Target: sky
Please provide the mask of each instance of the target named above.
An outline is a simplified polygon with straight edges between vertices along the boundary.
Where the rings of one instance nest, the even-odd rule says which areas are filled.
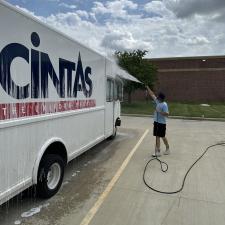
[[[225,0],[110,0],[112,1],[103,0],[8,0],[8,2],[40,19],[42,21],[68,35],[74,39],[87,46],[104,55],[111,55],[116,51],[131,51],[137,49],[148,50],[146,57],[153,58],[196,56],[225,55]]]

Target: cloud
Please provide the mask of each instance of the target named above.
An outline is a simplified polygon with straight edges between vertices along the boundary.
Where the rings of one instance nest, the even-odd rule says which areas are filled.
[[[111,14],[112,17],[114,17],[124,18],[128,15],[127,12],[128,9],[133,10],[137,9],[138,5],[129,0],[115,0],[113,1],[108,1],[104,4],[100,2],[94,2],[94,6],[95,5],[92,9],[92,11],[96,14]]]
[[[166,6],[162,1],[158,0],[153,0],[155,1],[152,1],[148,3],[144,6],[144,10],[149,13],[152,13],[157,14],[163,17],[170,16],[172,15],[172,12],[169,10],[168,10]]]
[[[146,41],[141,41],[137,39],[134,38],[132,33],[127,31],[118,30],[114,30],[109,33],[105,35],[101,43],[102,46],[115,51],[116,50],[127,50],[140,49],[145,50],[143,49],[149,48],[149,43],[144,42]]]
[[[188,7],[193,4],[198,4],[191,0],[155,0],[142,5],[138,4],[133,1],[123,0],[114,0],[103,3],[101,2],[96,2],[86,11],[82,10],[78,7],[71,12],[62,13],[57,13],[47,16],[38,16],[28,10],[23,8],[26,12],[30,13],[49,25],[54,27],[87,46],[105,55],[112,53],[116,50],[125,50],[144,49],[149,51],[147,57],[195,56],[193,55],[216,55],[225,54],[224,46],[225,38],[225,25],[222,19],[222,8],[216,12],[215,7],[208,13],[204,10],[197,7],[191,11]],[[211,6],[210,0],[203,0],[207,3]],[[102,20],[101,16],[107,18]]]
[[[64,3],[60,3],[59,6],[66,8],[72,9],[76,9],[78,7],[75,5],[71,5]]]
[[[77,10],[76,12],[78,15],[87,19],[89,18],[89,16],[88,12],[87,12],[83,10]]]
[[[51,15],[45,18],[44,17],[40,17],[41,20],[48,24],[51,24],[56,27],[61,26],[68,27],[72,27],[80,24],[81,23],[81,19],[76,13],[70,12],[66,12],[68,13],[59,13],[55,15]]]
[[[192,16],[197,14],[198,15],[207,15],[217,13],[222,13],[224,16],[225,10],[225,1],[223,0],[168,0],[166,1],[165,1],[168,8],[172,10],[177,16],[177,17],[184,18]]]
[[[189,38],[186,40],[186,44],[194,46],[192,45],[202,45],[209,44],[210,42],[206,37],[198,36],[194,36],[196,37]]]

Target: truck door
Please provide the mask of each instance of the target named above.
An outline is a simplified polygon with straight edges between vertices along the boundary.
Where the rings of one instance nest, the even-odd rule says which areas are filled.
[[[105,115],[105,136],[108,137],[112,135],[114,131],[114,80],[111,78],[107,78],[106,91],[106,98]]]
[[[123,83],[121,79],[117,78],[114,83],[114,121],[118,120],[116,119],[121,117],[121,106],[120,102],[124,101],[123,100]]]

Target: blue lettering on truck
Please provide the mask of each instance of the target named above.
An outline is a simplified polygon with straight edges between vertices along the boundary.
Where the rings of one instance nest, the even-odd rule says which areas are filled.
[[[50,78],[59,97],[62,98],[68,97],[69,98],[76,98],[78,92],[82,91],[86,98],[91,97],[93,89],[93,84],[91,79],[92,71],[91,67],[87,66],[84,70],[82,63],[81,55],[79,51],[77,65],[75,62],[69,61],[65,59],[59,58],[59,74],[57,75],[48,54],[43,52],[40,52],[34,49],[29,50],[26,46],[18,43],[11,43],[3,48],[0,54],[0,84],[4,90],[7,94],[15,99],[25,99],[30,97],[32,99],[44,98],[44,99],[48,98],[49,94],[49,86],[48,82]],[[23,59],[30,65],[31,71],[31,78],[30,82],[23,86],[17,85],[12,78],[10,68],[13,60],[18,57]],[[39,35],[34,31],[31,35],[31,41],[34,47],[39,47],[40,43]],[[75,79],[73,79],[73,72],[75,72]],[[31,53],[31,63],[29,61]]]

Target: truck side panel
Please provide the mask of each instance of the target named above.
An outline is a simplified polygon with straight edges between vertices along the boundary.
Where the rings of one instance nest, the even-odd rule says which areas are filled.
[[[0,2],[0,29],[2,30],[0,40],[0,135],[0,141],[1,145],[0,150],[0,204],[2,199],[8,196],[9,192],[18,193],[18,188],[22,191],[21,185],[30,185],[32,181],[32,174],[35,162],[42,147],[47,141],[53,137],[62,139],[66,146],[69,161],[70,160],[105,138],[104,126],[105,106],[105,68],[104,57],[37,22],[6,6]],[[6,63],[10,64],[10,73],[6,67]],[[24,55],[21,54],[18,49],[24,50]],[[8,62],[11,57],[11,64]]]

